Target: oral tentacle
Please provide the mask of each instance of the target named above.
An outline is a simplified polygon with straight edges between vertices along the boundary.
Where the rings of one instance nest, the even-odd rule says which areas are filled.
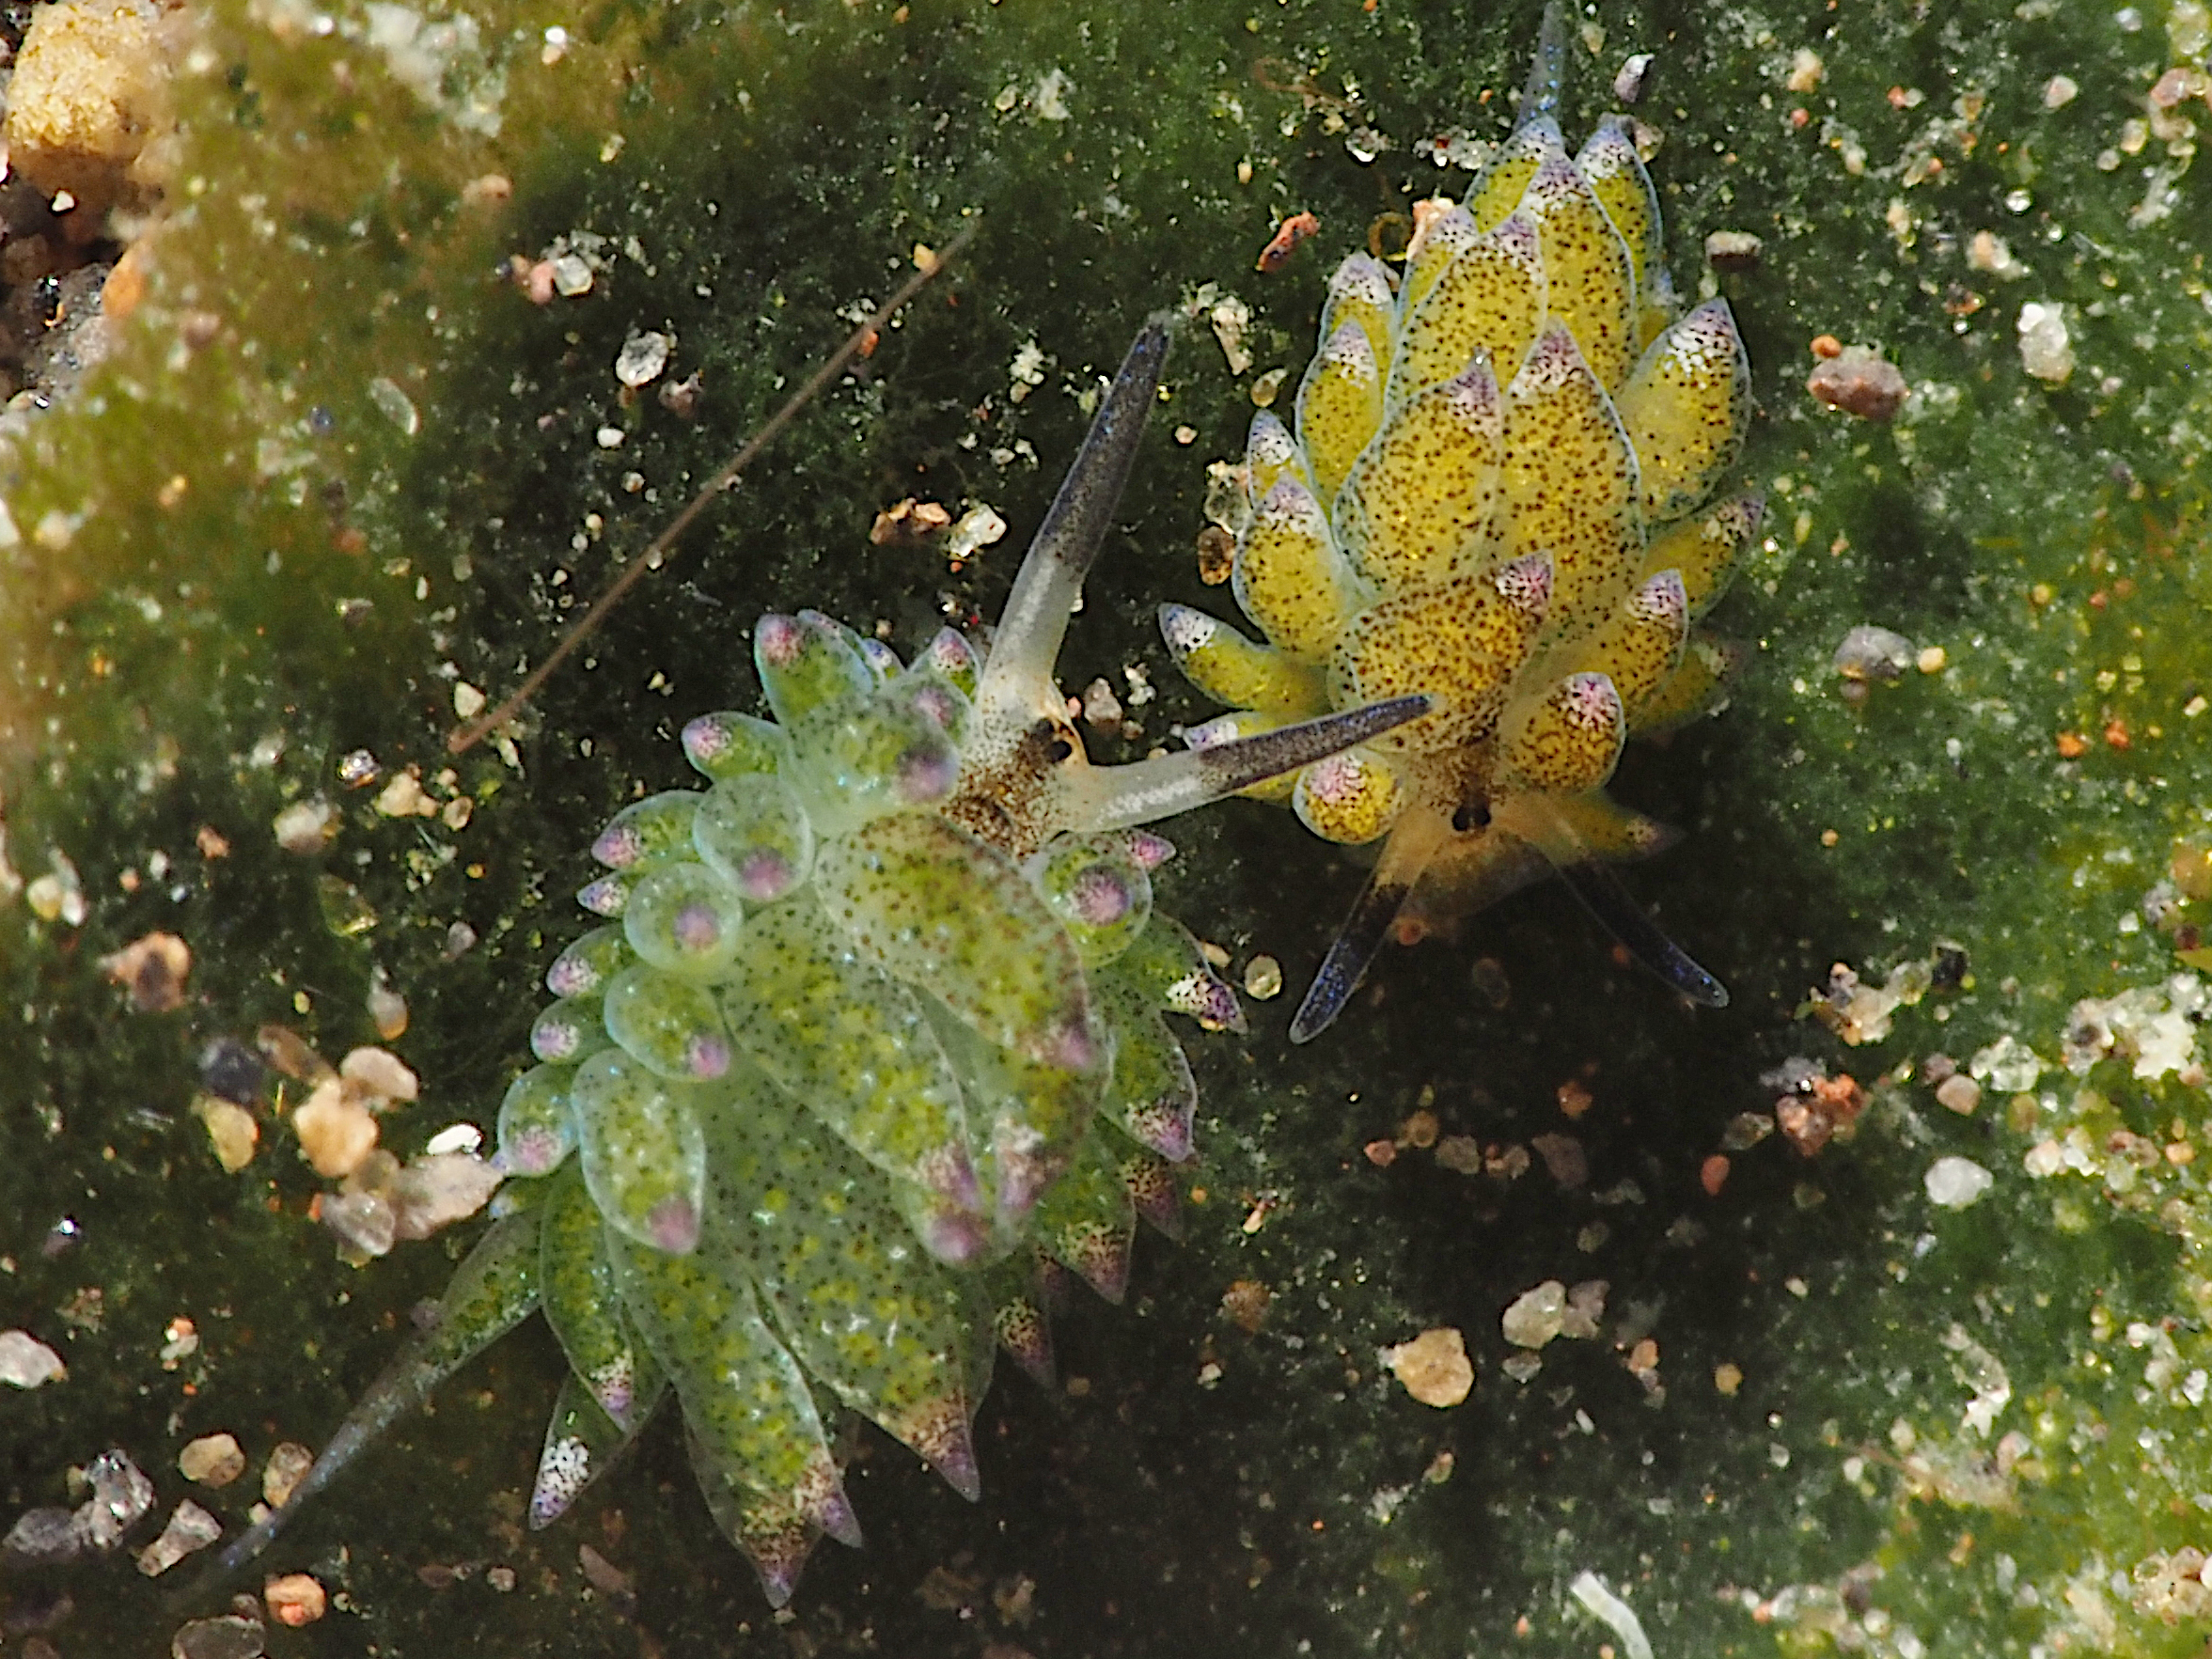
[[[980,677],[976,702],[985,723],[998,723],[1014,712],[1032,713],[1041,693],[1054,691],[1054,665],[1083,582],[1102,548],[1138,449],[1167,356],[1170,336],[1165,319],[1155,318],[1137,336],[1103,399],[1075,462],[1038,530],[1000,616],[997,633]]]

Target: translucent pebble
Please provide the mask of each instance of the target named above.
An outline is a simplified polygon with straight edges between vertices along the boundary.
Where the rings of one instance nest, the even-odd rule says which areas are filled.
[[[788,735],[773,723],[742,713],[723,712],[701,715],[685,725],[681,739],[687,759],[701,774],[718,782],[731,777],[777,772],[789,760],[791,749]]]
[[[272,1508],[281,1508],[289,1501],[312,1466],[314,1459],[310,1449],[295,1442],[281,1442],[273,1449],[264,1466],[261,1478],[262,1499]]]
[[[1918,650],[1912,641],[1890,630],[1867,623],[1851,628],[1832,656],[1836,672],[1847,680],[1895,682],[1914,662]]]
[[[173,1635],[170,1651],[175,1659],[258,1659],[266,1651],[264,1626],[259,1618],[233,1614],[186,1621]],[[388,380],[380,383],[390,386]]]
[[[1467,1353],[1463,1332],[1453,1327],[1437,1327],[1424,1331],[1409,1341],[1382,1349],[1382,1357],[1411,1397],[1420,1402],[1442,1410],[1462,1403],[1473,1387],[1474,1370]]]
[[[1567,1307],[1565,1287],[1560,1280],[1546,1280],[1517,1297],[1502,1313],[1501,1332],[1507,1341],[1524,1349],[1540,1349],[1560,1335],[1564,1325]]]
[[[621,920],[626,942],[645,963],[671,973],[696,978],[710,977],[727,966],[736,951],[744,911],[736,889],[707,865],[688,859],[667,862],[645,876],[633,891]]]
[[[188,1498],[180,1502],[159,1538],[136,1557],[138,1570],[147,1576],[158,1576],[190,1554],[214,1542],[221,1535],[221,1525],[209,1511]]]
[[[1075,941],[1078,954],[1087,967],[1101,965],[1119,957],[1146,927],[1152,913],[1153,891],[1146,871],[1118,837],[1062,837],[1046,846],[1027,867],[1030,879]]]
[[[698,982],[639,964],[623,971],[610,984],[604,998],[604,1027],[622,1049],[651,1070],[672,1081],[696,1082],[721,1077],[732,1060],[729,1041],[715,1001],[708,990]]]
[[[1925,1173],[1923,1183],[1929,1199],[1937,1206],[1948,1209],[1964,1209],[1977,1202],[1994,1184],[1994,1177],[1987,1168],[1969,1159],[1957,1156],[1945,1156],[1936,1161]]]
[[[387,1197],[395,1211],[395,1237],[400,1240],[421,1239],[484,1208],[502,1182],[502,1172],[474,1153],[450,1151],[423,1154],[411,1160],[393,1182]]]
[[[0,1332],[0,1382],[25,1390],[37,1388],[50,1381],[66,1376],[66,1369],[59,1355],[51,1348],[24,1331],[12,1329]]]
[[[187,1480],[212,1487],[227,1486],[245,1472],[246,1461],[236,1437],[227,1432],[218,1432],[196,1438],[181,1448],[177,1466]]]
[[[738,777],[717,784],[702,800],[693,826],[694,843],[701,858],[752,903],[770,903],[783,898],[808,878],[814,851],[810,823],[795,791],[778,777]]]
[[[2070,377],[2076,362],[2063,305],[2032,301],[2022,306],[2016,323],[2022,366],[2028,373],[2051,384],[2062,384]]]
[[[360,1261],[387,1255],[398,1239],[398,1215],[393,1204],[381,1193],[366,1190],[355,1190],[326,1196],[320,1208],[320,1219],[338,1239],[341,1254],[351,1260]]]
[[[631,332],[618,355],[614,367],[615,377],[625,387],[635,388],[647,385],[665,371],[675,342],[670,335],[655,331]]]
[[[1885,424],[1896,418],[1911,395],[1910,383],[1897,367],[1881,357],[1877,350],[1848,346],[1840,355],[1819,362],[1805,382],[1807,391],[1821,403],[1859,418]]]
[[[263,1602],[277,1622],[294,1628],[319,1620],[327,1612],[328,1595],[320,1580],[306,1573],[292,1573],[270,1579],[263,1588]]]
[[[152,1483],[122,1449],[111,1448],[93,1459],[84,1472],[91,1495],[77,1511],[77,1527],[88,1544],[98,1552],[111,1552],[151,1509],[157,1496]]]
[[[195,1100],[193,1110],[205,1126],[217,1161],[227,1172],[235,1173],[252,1161],[259,1134],[259,1126],[250,1112],[228,1101],[203,1095]],[[0,1362],[0,1380],[6,1380],[4,1362]],[[0,1345],[4,1345],[5,1337],[0,1335]]]
[[[582,996],[603,989],[606,981],[634,959],[621,926],[607,926],[593,930],[566,947],[548,970],[544,981],[547,990],[557,997]]]
[[[494,1166],[510,1175],[536,1178],[549,1173],[564,1161],[575,1143],[567,1093],[573,1072],[565,1066],[541,1065],[519,1075],[508,1088],[497,1116]]]
[[[658,1252],[686,1255],[697,1245],[703,1207],[705,1151],[700,1127],[682,1088],[667,1084],[625,1053],[609,1048],[580,1067],[571,1088],[585,1181],[592,1200],[606,1222],[630,1238]]]
[[[413,1102],[419,1097],[419,1080],[414,1072],[389,1051],[374,1047],[360,1047],[348,1052],[338,1066],[339,1076],[360,1095],[385,1102]]]
[[[542,1010],[531,1028],[530,1050],[540,1060],[550,1064],[575,1062],[608,1043],[598,995],[565,998]]]
[[[0,1560],[8,1564],[34,1567],[68,1561],[83,1552],[85,1542],[74,1512],[58,1507],[43,1506],[24,1510],[0,1542]]]
[[[594,859],[612,869],[626,870],[676,851],[689,852],[691,820],[700,797],[693,790],[667,790],[635,803],[616,815],[594,841],[591,850]]]

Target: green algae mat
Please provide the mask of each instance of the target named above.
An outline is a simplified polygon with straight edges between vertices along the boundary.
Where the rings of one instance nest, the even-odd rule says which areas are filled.
[[[701,1501],[672,1414],[552,1527],[527,1527],[530,1484],[565,1364],[538,1325],[463,1369],[325,1492],[237,1584],[141,1574],[133,1556],[186,1497],[240,1535],[279,1445],[322,1446],[485,1225],[473,1219],[353,1266],[293,1123],[321,1056],[382,1043],[419,1078],[419,1099],[378,1096],[382,1145],[405,1159],[494,1123],[609,815],[682,779],[676,733],[701,712],[759,708],[754,618],[812,605],[913,654],[941,626],[992,618],[1105,383],[1149,313],[1185,308],[1150,435],[1059,663],[1094,759],[1135,760],[1216,712],[1177,675],[1153,622],[1163,600],[1225,613],[1216,461],[1240,458],[1256,404],[1288,412],[1339,259],[1402,253],[1421,200],[1463,193],[1511,124],[1537,13],[1386,1],[1080,8],[1019,4],[334,10],[272,1],[208,8],[178,68],[182,142],[141,300],[105,366],[0,440],[5,876],[0,1323],[53,1349],[67,1374],[0,1390],[0,1520],[86,1501],[83,1471],[118,1448],[152,1479],[154,1508],[117,1549],[0,1567],[0,1629],[65,1652],[154,1651],[277,1573],[314,1574],[328,1609],[295,1630],[263,1612],[270,1652],[1245,1653],[2198,1653],[2212,1612],[2212,1271],[2201,926],[2212,898],[2204,451],[2212,442],[2204,7],[1813,5],[1573,14],[1562,125],[1624,111],[1649,164],[1682,299],[1727,298],[1751,360],[1755,406],[1736,481],[1765,492],[1765,526],[1710,622],[1741,655],[1726,712],[1628,754],[1612,792],[1686,834],[1621,879],[1733,998],[1697,1009],[1628,962],[1556,882],[1380,959],[1329,1030],[1293,1046],[1289,1016],[1366,871],[1275,806],[1238,800],[1179,822],[1158,892],[1247,988],[1248,1035],[1188,1035],[1201,1095],[1179,1243],[1142,1238],[1122,1307],[1072,1289],[1048,1390],[1002,1363],[972,1432],[983,1495],[971,1505],[872,1428],[833,1427],[865,1548],[819,1547],[779,1614]],[[447,728],[513,686],[743,438],[872,307],[972,224],[977,237],[645,582],[502,742],[448,754]],[[1805,389],[1828,345],[1877,351],[1908,394],[1887,422],[1830,408]],[[248,1473],[218,1488],[180,1472],[188,1443],[232,1434]],[[102,965],[156,932],[190,950],[180,986],[165,963]],[[1314,235],[1257,269],[1282,222],[1306,211]]]

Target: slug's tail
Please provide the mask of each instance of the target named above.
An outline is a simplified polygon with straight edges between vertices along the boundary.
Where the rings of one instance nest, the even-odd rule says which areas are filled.
[[[503,1218],[489,1229],[449,1283],[432,1321],[371,1385],[286,1501],[223,1550],[212,1566],[178,1600],[197,1602],[264,1553],[310,1499],[333,1481],[402,1416],[419,1407],[438,1385],[538,1307],[539,1213],[533,1210]]]
[[[208,1576],[208,1586],[232,1575],[261,1556],[311,1499],[346,1469],[400,1416],[421,1404],[444,1373],[431,1370],[410,1353],[385,1371],[343,1423],[284,1503],[227,1546],[218,1556]]]

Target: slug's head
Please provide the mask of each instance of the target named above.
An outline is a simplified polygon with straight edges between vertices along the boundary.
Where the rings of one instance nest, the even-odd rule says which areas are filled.
[[[1365,706],[1315,710],[1313,718],[1240,734],[1206,750],[1113,767],[1091,764],[1054,675],[1057,655],[1088,571],[1100,551],[1135,459],[1148,412],[1155,399],[1169,345],[1168,321],[1155,318],[1133,343],[1098,410],[1088,436],[1024,559],[977,680],[960,784],[946,811],[955,822],[1016,857],[1028,857],[1055,835],[1126,827],[1165,818],[1297,769],[1420,715],[1428,706],[1418,691]]]

